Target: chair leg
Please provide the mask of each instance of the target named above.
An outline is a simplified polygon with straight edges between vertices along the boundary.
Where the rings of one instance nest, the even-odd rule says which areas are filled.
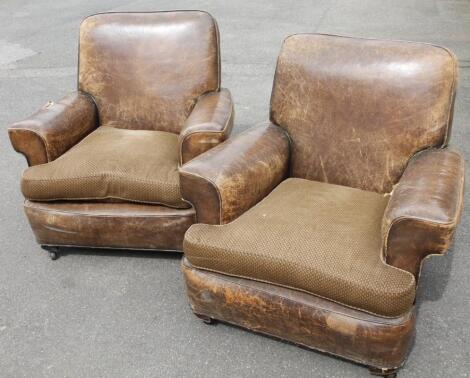
[[[216,322],[216,320],[208,316],[201,314],[195,313],[196,316],[201,319],[204,323],[209,324],[215,324]]]
[[[371,375],[379,376],[389,378],[396,378],[397,376],[398,369],[376,368],[378,367],[369,367],[369,371]]]
[[[59,258],[59,249],[58,247],[50,246],[41,246],[43,249],[47,251],[51,260],[55,260]]]

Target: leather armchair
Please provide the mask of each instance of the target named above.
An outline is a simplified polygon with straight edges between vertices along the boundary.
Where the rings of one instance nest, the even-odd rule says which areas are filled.
[[[428,255],[446,253],[461,215],[464,186],[464,159],[460,153],[448,147],[457,75],[456,58],[446,49],[426,44],[362,39],[312,34],[290,36],[284,41],[277,65],[270,107],[270,122],[248,130],[186,164],[180,171],[183,196],[197,209],[199,224],[193,225],[185,235],[183,269],[190,304],[194,313],[208,323],[220,320],[368,365],[373,374],[393,377],[404,362],[415,332],[415,299],[421,264]]]
[[[83,21],[80,28],[78,90],[55,103],[49,102],[32,116],[11,126],[8,131],[14,149],[25,156],[30,167],[23,173],[22,190],[26,198],[25,211],[39,244],[51,251],[51,257],[56,258],[60,246],[181,251],[184,232],[196,219],[196,210],[181,197],[178,168],[195,157],[227,139],[232,129],[234,113],[230,91],[220,87],[220,54],[218,29],[215,20],[208,13],[197,11],[138,13],[107,13],[90,16]]]

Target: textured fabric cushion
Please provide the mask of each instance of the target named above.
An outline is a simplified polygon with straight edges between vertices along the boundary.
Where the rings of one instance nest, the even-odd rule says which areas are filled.
[[[127,130],[105,126],[101,126],[70,150],[52,162],[31,167],[25,170],[22,180],[22,192],[27,199],[40,201],[65,200],[115,199],[134,202],[156,203],[178,208],[186,208],[190,206],[181,199],[178,169],[178,135],[166,132],[142,130]]]
[[[376,193],[330,184],[298,179],[288,179],[283,182],[262,201],[234,221],[225,225],[193,225],[185,235],[184,252],[190,263],[197,267],[217,272],[271,283],[304,291],[356,308],[372,313],[391,317],[400,315],[410,309],[415,297],[415,281],[412,274],[385,264],[381,258],[381,223],[388,198]]]

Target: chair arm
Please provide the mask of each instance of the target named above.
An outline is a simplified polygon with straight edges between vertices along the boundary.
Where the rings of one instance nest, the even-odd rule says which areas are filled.
[[[196,210],[198,223],[215,224],[224,224],[236,218],[262,199],[287,176],[289,157],[289,139],[284,130],[272,124],[265,124],[250,129],[243,133],[223,143],[191,161],[180,168],[180,180],[183,198],[192,203]]]
[[[180,164],[182,165],[202,153],[208,150],[227,139],[231,132],[233,125],[234,113],[232,100],[230,92],[226,89],[222,89],[218,92],[209,92],[199,97],[192,111],[187,119],[179,136],[180,152]]]
[[[22,121],[15,123],[8,129],[9,137],[14,149],[25,156],[29,166],[47,163],[54,160],[65,152],[98,126],[98,116],[96,106],[91,96],[84,93],[78,92],[66,96],[57,103],[49,102],[30,117]]]
[[[384,256],[387,263],[399,268],[413,273],[418,281],[423,259],[430,254],[442,254],[446,252],[451,242],[463,208],[463,199],[465,168],[464,160],[461,154],[455,150],[443,149],[430,149],[417,154],[410,161],[403,175],[394,189],[384,215],[383,225],[384,245]]]

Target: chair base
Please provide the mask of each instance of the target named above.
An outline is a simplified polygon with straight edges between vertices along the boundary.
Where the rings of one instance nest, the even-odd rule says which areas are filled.
[[[157,205],[127,203],[67,202],[41,202],[25,201],[24,207],[25,211],[38,243],[50,251],[56,247],[74,247],[145,250],[181,251],[185,232],[196,220],[195,209],[175,209]],[[57,254],[57,250],[52,251]]]
[[[239,326],[257,332],[278,338],[312,349],[331,354],[368,366],[373,374],[379,374],[383,376],[393,376],[404,363],[415,334],[415,308],[398,318],[385,318],[349,308],[325,299],[294,290],[246,279],[232,277],[195,268],[184,258],[182,268],[186,283],[189,300],[193,312],[203,319],[215,319]]]

